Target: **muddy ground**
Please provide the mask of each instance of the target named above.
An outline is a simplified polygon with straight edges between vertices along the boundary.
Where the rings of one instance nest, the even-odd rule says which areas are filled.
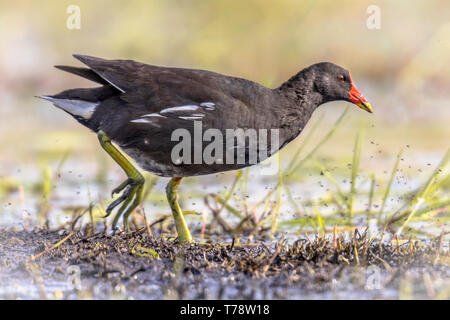
[[[40,229],[29,231],[10,229],[0,229],[0,298],[7,299],[27,298],[40,299],[282,299],[315,299],[448,298],[450,285],[449,252],[438,238],[426,244],[418,241],[397,241],[382,243],[357,233],[349,239],[332,235],[324,238],[313,236],[287,244],[287,241],[270,241],[241,244],[234,243],[222,244],[214,243],[181,245],[175,240],[163,240],[141,232],[110,234],[101,233],[89,236],[65,230],[51,231]]]

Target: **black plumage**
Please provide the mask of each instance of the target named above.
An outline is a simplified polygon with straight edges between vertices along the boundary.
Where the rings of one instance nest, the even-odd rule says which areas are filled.
[[[96,132],[101,146],[124,171],[128,178],[111,193],[122,193],[106,208],[107,216],[117,207],[119,208],[113,220],[114,229],[122,215],[125,229],[130,230],[128,219],[143,199],[144,178],[111,142],[116,144],[145,170],[164,176],[172,177],[166,188],[167,198],[172,211],[179,241],[183,243],[192,241],[192,237],[177,200],[177,191],[182,177],[207,174],[237,169],[255,164],[277,152],[300,133],[316,108],[323,103],[336,100],[350,101],[366,111],[372,112],[371,106],[356,88],[348,71],[331,63],[319,63],[304,69],[277,88],[271,89],[252,81],[207,71],[153,66],[129,60],[107,60],[81,55],[74,56],[89,68],[62,66],[56,67],[100,84],[98,88],[71,89],[52,96],[40,96],[67,112],[85,126]]]
[[[244,164],[204,164],[194,164],[174,163],[170,152],[178,142],[171,140],[172,132],[178,128],[184,128],[193,134],[195,119],[201,120],[203,132],[210,128],[219,129],[225,137],[225,129],[279,129],[279,149],[298,136],[317,107],[326,102],[336,100],[345,100],[353,102],[349,93],[354,86],[348,71],[331,63],[319,63],[304,69],[277,88],[271,89],[249,80],[224,75],[209,71],[153,66],[129,60],[108,60],[82,55],[73,55],[89,68],[62,66],[55,66],[60,69],[83,77],[103,85],[97,88],[71,89],[52,96],[42,96],[71,114],[81,123],[95,132],[103,131],[144,169],[162,176],[176,176],[180,177],[207,174],[241,168],[253,164],[248,161],[248,153]],[[163,112],[169,108],[175,108],[176,112]],[[363,104],[367,101],[361,96]],[[209,143],[204,141],[203,148]],[[270,150],[270,138],[267,146]]]

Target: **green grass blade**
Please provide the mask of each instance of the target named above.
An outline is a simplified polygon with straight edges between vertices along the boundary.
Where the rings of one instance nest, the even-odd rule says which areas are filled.
[[[289,169],[287,174],[289,175],[295,172],[303,166],[305,162],[311,158],[333,135],[336,131],[342,124],[345,117],[349,109],[348,106],[345,110],[337,120],[330,131],[326,134],[312,150],[301,160],[294,166],[290,170]]]
[[[389,196],[391,190],[392,184],[396,175],[397,169],[398,171],[398,167],[403,151],[404,150],[400,150],[396,158],[396,160],[393,168],[391,174],[388,184],[386,188],[382,199],[382,203],[379,211],[378,216],[381,217],[384,210],[387,199]]]
[[[408,210],[412,208],[409,214],[406,219],[403,223],[399,228],[396,233],[399,236],[404,228],[409,223],[412,218],[416,213],[422,204],[429,195],[429,190],[430,192],[432,184],[436,181],[440,173],[444,171],[447,166],[449,162],[450,156],[450,150],[449,148],[439,164],[430,176],[426,183],[423,187],[415,196],[409,205]]]
[[[278,221],[280,213],[281,204],[283,187],[283,176],[281,166],[281,157],[279,152],[277,156],[278,158],[278,184],[279,186],[276,199],[276,205],[273,211],[272,220],[271,231],[273,235],[276,230],[278,225]]]
[[[356,137],[355,141],[353,157],[352,165],[351,178],[351,185],[348,202],[349,216],[350,221],[352,220],[353,216],[354,205],[354,201],[356,193],[356,180],[358,175],[360,163],[362,146],[362,132],[360,132]]]

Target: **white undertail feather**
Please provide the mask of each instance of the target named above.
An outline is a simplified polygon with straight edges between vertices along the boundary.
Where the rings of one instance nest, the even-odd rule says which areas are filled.
[[[40,98],[50,101],[57,107],[75,116],[78,116],[82,118],[87,120],[91,118],[96,109],[100,103],[96,102],[92,102],[80,100],[68,99],[64,99],[56,98],[48,96],[37,96]]]

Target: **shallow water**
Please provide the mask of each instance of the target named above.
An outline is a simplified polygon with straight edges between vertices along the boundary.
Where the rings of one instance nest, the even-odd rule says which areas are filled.
[[[34,273],[27,268],[0,269],[0,298],[47,299],[167,299],[174,298],[197,299],[396,299],[402,296],[400,284],[367,288],[367,282],[371,279],[365,268],[348,266],[346,273],[323,284],[292,284],[286,279],[269,278],[265,279],[253,279],[241,274],[234,276],[224,276],[219,273],[206,273],[201,276],[190,274],[178,279],[172,273],[162,274],[164,262],[156,261],[153,269],[140,272],[125,280],[118,274],[113,273],[103,276],[88,272],[90,266],[77,265],[69,274],[66,269],[72,265],[68,261],[54,262],[39,268]],[[99,170],[97,166],[87,162],[69,160],[62,167],[60,173],[52,183],[53,188],[49,202],[48,224],[50,228],[56,228],[72,220],[70,207],[87,207],[90,202],[97,203],[100,199],[107,204],[110,190],[122,181],[123,175],[118,168],[112,168],[102,182],[94,180]],[[18,181],[26,181],[26,185],[22,184],[24,192],[17,190],[3,195],[0,219],[0,226],[31,229],[43,222],[39,218],[39,205],[43,202],[40,193],[32,190],[41,179],[41,174],[33,168],[9,168]],[[201,213],[187,218],[192,230],[200,230],[204,219],[211,219],[210,209],[205,205],[204,196],[210,193],[218,193],[229,189],[234,179],[234,173],[185,179],[180,189],[182,208]],[[390,213],[398,209],[402,202],[402,195],[420,187],[440,160],[439,155],[419,154],[402,166],[402,171],[393,182],[392,195],[388,200],[384,212]],[[288,181],[284,187],[289,189],[295,202],[304,203],[307,213],[311,214],[316,205],[324,217],[335,214],[336,207],[319,205],[320,199],[334,193],[334,186],[325,178],[310,168],[294,182]],[[277,182],[277,175],[261,176],[259,168],[249,168],[247,192],[243,193],[243,184],[239,184],[235,191],[236,197],[231,203],[244,212],[244,199],[249,208],[265,197],[270,189],[274,188]],[[281,198],[280,219],[281,231],[275,239],[285,238],[291,243],[305,237],[302,233],[318,231],[312,226],[283,226],[282,222],[301,216],[304,212],[299,212],[288,200],[285,189]],[[147,218],[150,223],[169,211],[164,195],[166,179],[159,179],[144,206]],[[415,287],[414,298],[429,298],[429,294],[423,283],[423,269],[414,268],[409,271],[407,286]],[[350,169],[344,164],[334,168],[341,188],[345,190],[350,190]],[[45,248],[27,247],[15,247],[12,251],[0,252],[3,257],[13,254],[25,258],[40,252]],[[384,180],[389,178],[393,160],[391,156],[387,159],[377,159],[377,165]],[[369,192],[370,184],[363,172],[357,179],[358,191],[361,195]],[[448,268],[435,281],[437,287],[449,285]],[[367,210],[367,196],[356,198],[355,209],[362,211]],[[385,283],[392,275],[382,269],[376,269],[378,283]],[[362,232],[366,225],[365,216],[354,220]],[[427,231],[438,235],[443,229],[427,227]],[[231,224],[240,222],[234,217],[227,214],[226,219]],[[225,235],[213,239],[230,242],[232,237]],[[376,224],[368,231],[372,234],[380,233]],[[265,240],[266,246],[272,246],[273,240]],[[86,214],[82,222],[90,222]],[[97,224],[101,231],[100,218]],[[373,205],[380,205],[378,199]],[[51,168],[56,168],[57,164],[52,164]],[[370,159],[366,161],[370,167]]]
[[[94,180],[99,170],[97,165],[87,162],[73,161],[69,159],[63,166],[57,177],[52,183],[52,192],[50,200],[51,211],[48,217],[51,226],[57,227],[66,221],[68,216],[61,218],[61,209],[73,207],[86,206],[90,203],[98,203],[99,199],[105,202],[110,201],[109,195],[111,190],[125,178],[119,168],[112,168],[101,184]],[[0,226],[15,226],[23,224],[25,219],[30,228],[38,224],[38,205],[42,200],[42,195],[33,192],[33,187],[40,182],[42,174],[35,168],[2,168],[6,171],[15,172],[13,176],[25,190],[23,194],[19,192],[14,192],[7,194],[1,198]],[[405,166],[393,181],[391,195],[386,203],[384,212],[391,212],[399,208],[402,201],[401,195],[416,190],[421,186],[440,160],[440,154],[418,153],[408,163],[409,169]],[[234,179],[234,173],[228,173],[183,179],[180,189],[180,202],[184,210],[194,211],[208,215],[208,209],[204,201],[205,195],[228,191]],[[318,203],[321,199],[335,193],[335,188],[324,176],[312,171],[309,167],[308,173],[294,182],[290,181],[286,182],[285,188],[289,189],[294,201],[301,203],[306,201]],[[271,175],[261,175],[260,165],[249,168],[247,189],[243,192],[242,185],[238,185],[235,191],[235,196],[238,201],[245,197],[249,207],[266,197],[268,192],[277,185],[277,172]],[[161,177],[157,182],[148,200],[144,206],[149,222],[159,214],[169,212],[165,198],[165,185],[169,179]],[[334,167],[332,171],[337,171],[336,177],[343,191],[348,191],[350,187],[350,169],[344,164],[339,167]],[[298,214],[284,191],[282,195],[280,220],[294,218]],[[377,160],[377,165],[380,175],[376,178],[387,180],[390,174],[393,159],[389,158],[383,161]],[[370,182],[367,174],[362,173],[357,179],[358,193],[367,194],[370,188]],[[367,209],[367,198],[362,196],[356,198],[355,209],[363,211]],[[321,206],[320,211],[322,215],[333,214],[336,208]],[[375,201],[372,210],[377,211],[380,201]],[[382,187],[377,183],[375,192]],[[341,170],[348,176],[341,176]],[[57,165],[52,165],[54,171]],[[19,182],[25,181],[26,185]]]

